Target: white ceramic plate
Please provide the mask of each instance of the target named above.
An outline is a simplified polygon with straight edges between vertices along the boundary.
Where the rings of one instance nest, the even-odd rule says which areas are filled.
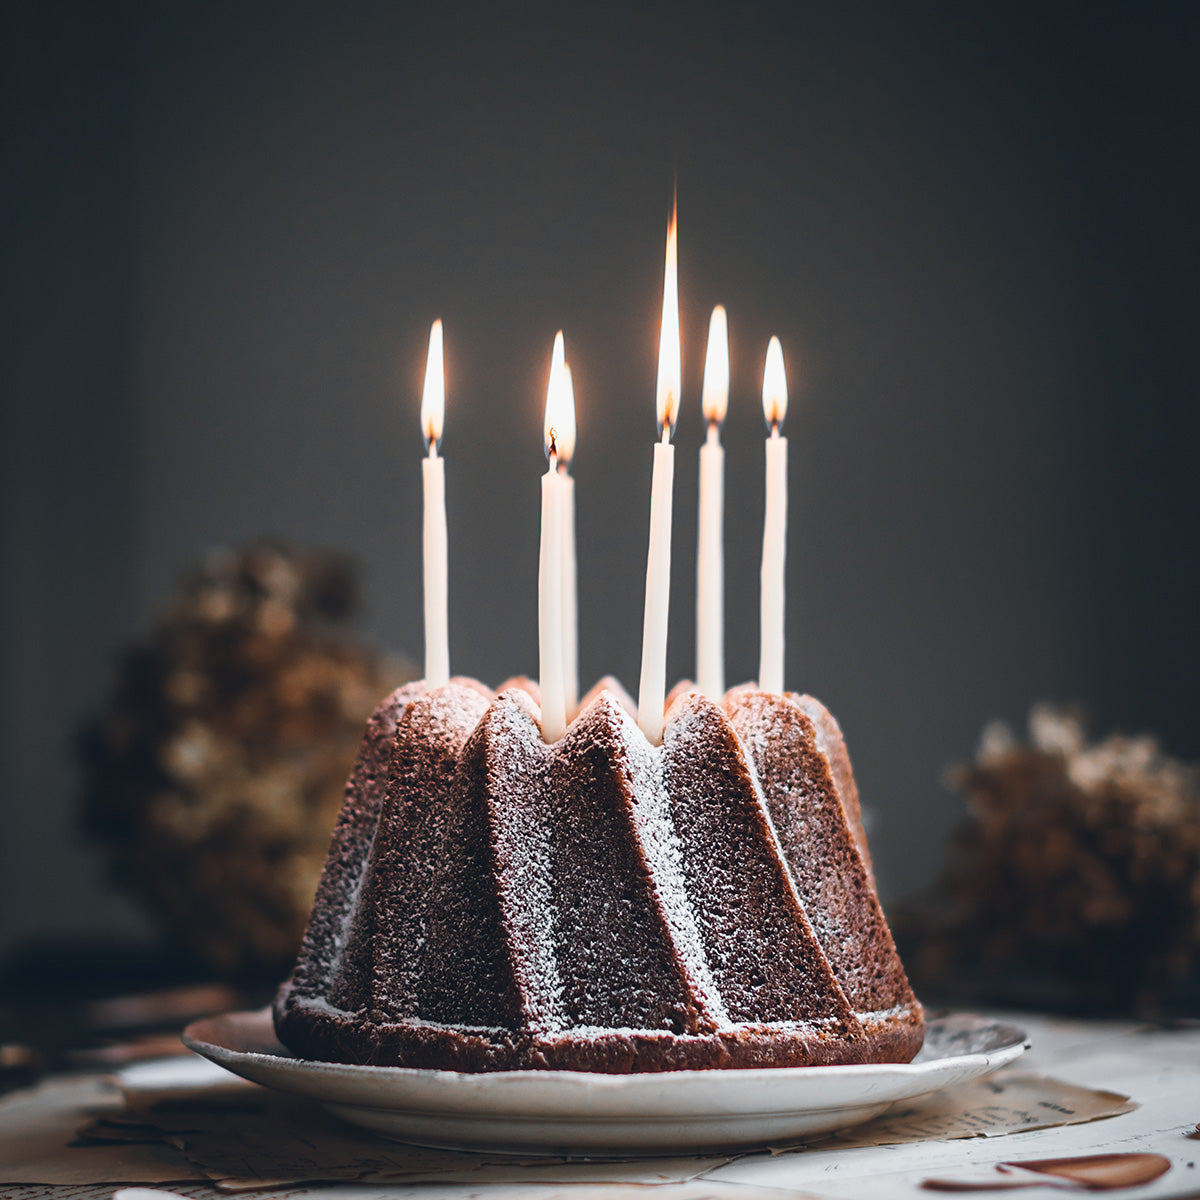
[[[348,1065],[297,1059],[276,1040],[268,1011],[233,1013],[194,1022],[183,1033],[187,1046],[238,1075],[269,1087],[314,1098],[338,1117],[401,1141],[441,1148],[522,1154],[616,1156],[739,1151],[791,1141],[864,1122],[884,1112],[891,1104],[984,1075],[1016,1059],[1027,1047],[1023,1031],[978,1016],[956,1015],[930,1020],[924,1049],[911,1064],[856,1065],[740,1070],[718,1070],[612,1075],[563,1071],[519,1071],[476,1074],[410,1068]]]

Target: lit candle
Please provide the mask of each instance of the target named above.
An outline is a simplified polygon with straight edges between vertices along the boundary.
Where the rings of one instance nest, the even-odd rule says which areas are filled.
[[[723,632],[723,519],[724,452],[720,440],[720,428],[727,411],[729,384],[729,358],[726,312],[719,304],[711,313],[704,374],[702,408],[707,424],[707,441],[700,449],[697,578],[696,683],[701,693],[713,701],[719,701],[724,693]]]
[[[667,633],[668,623],[674,450],[670,440],[676,424],[681,391],[681,355],[678,302],[676,216],[674,210],[668,230],[665,264],[664,292],[656,396],[657,417],[661,438],[654,448],[641,670],[638,706],[640,728],[652,744],[661,743],[664,715]]]
[[[563,402],[564,343],[561,330],[554,342],[544,421],[544,443],[549,466],[542,480],[541,535],[539,565],[539,682],[543,739],[549,744],[564,736],[566,723],[563,650],[562,601],[562,544],[563,490],[558,469],[557,437]]]
[[[445,499],[444,463],[438,452],[443,429],[445,400],[442,321],[435,320],[431,329],[420,416],[427,452],[423,465],[423,564],[424,586],[425,676],[428,688],[443,686],[449,679],[448,632],[447,536]]]
[[[562,494],[562,516],[561,535],[563,663],[565,706],[568,717],[573,716],[578,705],[577,572],[575,526],[575,484],[570,472],[576,442],[576,420],[573,378],[570,366],[563,362],[563,399],[557,429],[557,456]]]
[[[781,347],[777,337],[772,336],[768,347],[763,382],[763,409],[770,434],[766,441],[765,512],[761,574],[761,627],[759,687],[764,692],[782,693],[784,689],[784,588],[787,506],[787,440],[779,433],[787,408],[787,384]]]

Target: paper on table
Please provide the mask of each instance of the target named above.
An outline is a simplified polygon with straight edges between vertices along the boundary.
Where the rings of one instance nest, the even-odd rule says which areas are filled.
[[[690,1180],[730,1158],[592,1162],[538,1159],[511,1159],[403,1146],[341,1124],[307,1101],[255,1089],[233,1104],[231,1096],[210,1105],[163,1106],[152,1112],[107,1114],[90,1134],[142,1137],[157,1130],[221,1187],[233,1191],[311,1181],[376,1183],[389,1182],[471,1182],[493,1184],[659,1184]],[[1052,1079],[1013,1073],[993,1077],[900,1105],[873,1123],[820,1142],[815,1149],[838,1149],[922,1140],[990,1136],[1094,1120],[1138,1107],[1123,1096],[1081,1088]]]
[[[996,1136],[1087,1122],[1114,1116],[1137,1109],[1138,1105],[1122,1094],[1085,1088],[1051,1078],[1027,1074],[1002,1072],[906,1102],[902,1101],[877,1119],[821,1141],[816,1148],[841,1149],[922,1141]],[[795,1146],[772,1148],[772,1153],[781,1153]]]
[[[160,1141],[152,1145],[106,1144],[75,1144],[76,1129],[91,1116],[122,1111],[122,1097],[103,1075],[50,1080],[30,1089],[14,1092],[0,1100],[0,1183],[60,1185],[169,1182],[206,1179],[203,1173],[186,1161],[175,1148]]]
[[[688,1182],[679,1184],[669,1184],[655,1187],[652,1200],[822,1200],[810,1192],[791,1189],[761,1188],[743,1184],[726,1184],[703,1182]],[[544,1188],[532,1196],[527,1186],[511,1191],[504,1189],[506,1195],[502,1197],[489,1190],[487,1200],[616,1200],[637,1195],[632,1188],[620,1185],[582,1186],[574,1185],[568,1188]]]
[[[412,1147],[389,1141],[340,1123],[308,1100],[256,1089],[237,1098],[162,1105],[149,1112],[108,1112],[86,1129],[88,1137],[128,1141],[157,1135],[180,1149],[193,1165],[223,1190],[240,1191],[307,1182],[407,1182],[658,1184],[686,1181],[731,1160],[731,1156],[596,1162],[538,1158],[509,1158]]]
[[[494,1185],[633,1185],[682,1183],[731,1160],[727,1157],[604,1163],[508,1159],[407,1147],[340,1124],[311,1103],[246,1085],[235,1095],[204,1085],[148,1112],[123,1109],[118,1093],[100,1075],[49,1082],[0,1100],[0,1183],[152,1183],[212,1179],[229,1191],[308,1181],[379,1183],[464,1182]],[[900,1106],[869,1125],[817,1144],[814,1151],[922,1140],[988,1136],[1093,1120],[1137,1108],[1121,1096],[1074,1087],[1054,1079],[1005,1074]],[[74,1135],[92,1117],[85,1142]],[[160,1089],[157,1077],[142,1100]]]
[[[486,1200],[824,1200],[820,1195],[790,1187],[769,1187],[742,1183],[730,1184],[706,1180],[655,1185],[651,1198],[645,1190],[646,1185],[622,1183],[557,1185],[501,1184],[487,1186]],[[431,1200],[430,1186],[419,1184],[394,1185],[329,1184],[316,1188],[302,1187],[277,1190],[271,1193],[271,1200],[421,1200]],[[478,1193],[464,1193],[460,1191],[453,1194],[452,1200],[478,1200]]]

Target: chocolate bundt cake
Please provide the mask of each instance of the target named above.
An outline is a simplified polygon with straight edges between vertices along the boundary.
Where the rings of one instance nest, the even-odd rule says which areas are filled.
[[[413,683],[392,694],[370,719],[298,961],[274,1004],[277,1035],[294,1052],[309,1059],[477,1071],[538,1068],[611,1072],[909,1061],[923,1043],[923,1012],[909,986],[876,897],[850,764],[835,719],[813,698],[735,689],[720,706],[684,690],[669,708],[662,747],[649,745],[616,688],[593,691],[560,742],[543,743],[534,699],[516,686],[495,695],[474,681],[457,680],[432,691]]]

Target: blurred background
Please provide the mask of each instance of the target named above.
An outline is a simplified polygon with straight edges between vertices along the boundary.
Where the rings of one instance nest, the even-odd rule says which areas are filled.
[[[552,336],[563,328],[576,387],[581,674],[637,684],[664,235],[677,180],[685,394],[678,432],[669,678],[693,671],[696,475],[705,330],[715,302],[729,309],[733,386],[724,437],[727,454],[727,678],[755,673],[762,486],[761,370],[768,336],[780,335],[791,382],[787,683],[828,703],[848,735],[886,901],[921,890],[937,876],[963,802],[941,783],[946,764],[969,760],[992,717],[1020,727],[1035,700],[1081,702],[1094,730],[1154,731],[1179,758],[1200,758],[1195,373],[1198,8],[1189,4],[412,5],[389,3],[63,3],[6,5],[5,313],[0,954],[43,938],[98,937],[151,946],[155,925],[106,875],[106,857],[83,839],[78,731],[112,704],[120,648],[147,630],[182,574],[212,550],[267,538],[340,552],[357,562],[363,600],[354,636],[392,655],[421,659],[419,397],[430,320],[446,322],[451,668],[491,682],[536,668],[536,592],[541,421]]]

